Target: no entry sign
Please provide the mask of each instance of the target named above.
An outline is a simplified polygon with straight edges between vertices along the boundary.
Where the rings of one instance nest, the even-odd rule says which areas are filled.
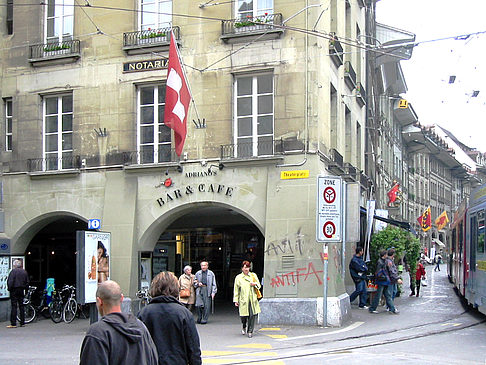
[[[318,176],[317,223],[317,241],[322,242],[341,241],[342,237],[342,225],[341,221],[342,217],[342,181],[340,177]]]

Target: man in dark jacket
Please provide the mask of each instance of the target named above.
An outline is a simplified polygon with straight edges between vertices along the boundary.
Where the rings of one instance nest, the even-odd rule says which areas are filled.
[[[388,273],[390,279],[390,283],[387,288],[388,294],[390,298],[390,302],[391,303],[387,302],[387,307],[390,313],[397,314],[399,313],[399,309],[394,306],[394,295],[395,287],[399,284],[403,284],[399,276],[397,268],[394,261],[395,249],[391,248],[387,250],[387,257],[385,258],[385,262]]]
[[[133,364],[142,365],[158,365],[158,356],[156,347],[147,329],[143,323],[131,314],[121,313],[121,303],[124,299],[119,286],[115,281],[107,280],[99,285],[96,294],[96,303],[99,313],[103,316],[99,322],[92,324],[89,328],[82,344],[80,356],[80,365],[121,365],[125,364],[129,365]]]
[[[11,324],[6,327],[9,328],[16,328],[17,316],[17,304],[19,308],[20,326],[24,326],[25,317],[23,301],[24,299],[24,292],[28,287],[29,283],[28,274],[22,267],[22,264],[20,260],[15,260],[13,263],[13,268],[8,277],[7,282],[7,287],[10,293],[11,303],[11,313],[10,320]]]
[[[198,365],[202,364],[199,338],[194,319],[192,313],[181,303],[176,299],[179,294],[179,282],[172,272],[160,272],[152,281],[149,293],[153,298],[148,305],[142,309],[138,316],[145,324],[150,332],[155,343],[159,354],[159,365]]]
[[[384,294],[386,301],[387,305],[394,308],[392,299],[388,288],[390,284],[390,278],[386,263],[387,254],[387,250],[381,250],[379,259],[376,266],[375,279],[375,283],[378,287],[369,310],[372,313],[378,313],[377,308],[382,295]]]
[[[369,308],[366,306],[367,300],[367,288],[366,281],[367,277],[366,274],[368,270],[367,266],[363,259],[363,255],[364,251],[362,247],[357,247],[356,252],[350,262],[349,267],[350,273],[353,280],[355,284],[355,290],[350,296],[350,302],[352,302],[359,296],[359,308],[364,309]]]

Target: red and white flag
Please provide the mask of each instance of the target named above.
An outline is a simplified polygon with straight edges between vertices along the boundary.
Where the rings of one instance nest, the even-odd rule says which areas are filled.
[[[167,75],[165,109],[164,114],[164,121],[165,125],[174,130],[175,142],[175,149],[178,156],[182,153],[187,131],[187,119],[188,111],[191,99],[191,95],[181,63],[178,50],[172,30],[171,35]]]

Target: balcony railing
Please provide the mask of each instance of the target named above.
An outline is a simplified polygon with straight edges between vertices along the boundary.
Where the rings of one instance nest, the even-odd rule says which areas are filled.
[[[274,14],[267,14],[259,16],[247,16],[246,18],[227,20],[222,20],[222,39],[225,40],[232,37],[242,36],[246,36],[254,34],[259,35],[263,33],[282,33],[283,29],[277,26],[282,25],[282,14],[278,13]]]
[[[180,27],[166,27],[168,28],[153,29],[141,31],[132,32],[124,33],[123,38],[123,47],[127,49],[134,48],[142,48],[167,45],[166,46],[170,45],[171,30],[172,28],[176,40],[180,40]]]
[[[33,45],[29,47],[30,51],[29,58],[30,61],[33,62],[40,60],[56,59],[61,58],[72,57],[79,58],[80,54],[80,40],[68,40],[70,41],[54,42],[49,41],[48,43]]]
[[[225,145],[221,145],[221,159],[248,159],[265,156],[273,156],[277,154],[281,154],[287,151],[294,151],[298,148],[302,149],[303,145],[301,141],[290,141],[290,142],[282,140],[263,139],[257,142],[248,142]]]
[[[134,165],[149,165],[160,164],[179,161],[179,157],[176,154],[174,149],[168,148],[156,152],[152,151],[131,151],[110,153],[102,156],[100,155],[89,156],[73,155],[64,156],[59,158],[53,157],[30,159],[22,161],[12,161],[8,163],[9,168],[9,172],[33,172],[70,170],[77,169],[116,166],[121,165],[125,166]]]
[[[341,66],[343,63],[343,48],[340,42],[334,32],[330,33],[331,37],[332,37],[329,42],[329,55],[334,63],[337,67]]]

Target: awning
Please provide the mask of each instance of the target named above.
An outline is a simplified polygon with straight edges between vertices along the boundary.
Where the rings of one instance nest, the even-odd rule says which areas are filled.
[[[445,247],[445,244],[438,239],[436,238],[432,238],[432,242],[436,244],[441,247]]]
[[[377,215],[374,215],[374,219],[382,221],[401,228],[411,232],[413,235],[417,235],[417,233],[413,227],[410,223],[396,220],[388,218],[381,217]],[[366,209],[362,207],[360,207],[360,211],[365,214],[366,214]]]

